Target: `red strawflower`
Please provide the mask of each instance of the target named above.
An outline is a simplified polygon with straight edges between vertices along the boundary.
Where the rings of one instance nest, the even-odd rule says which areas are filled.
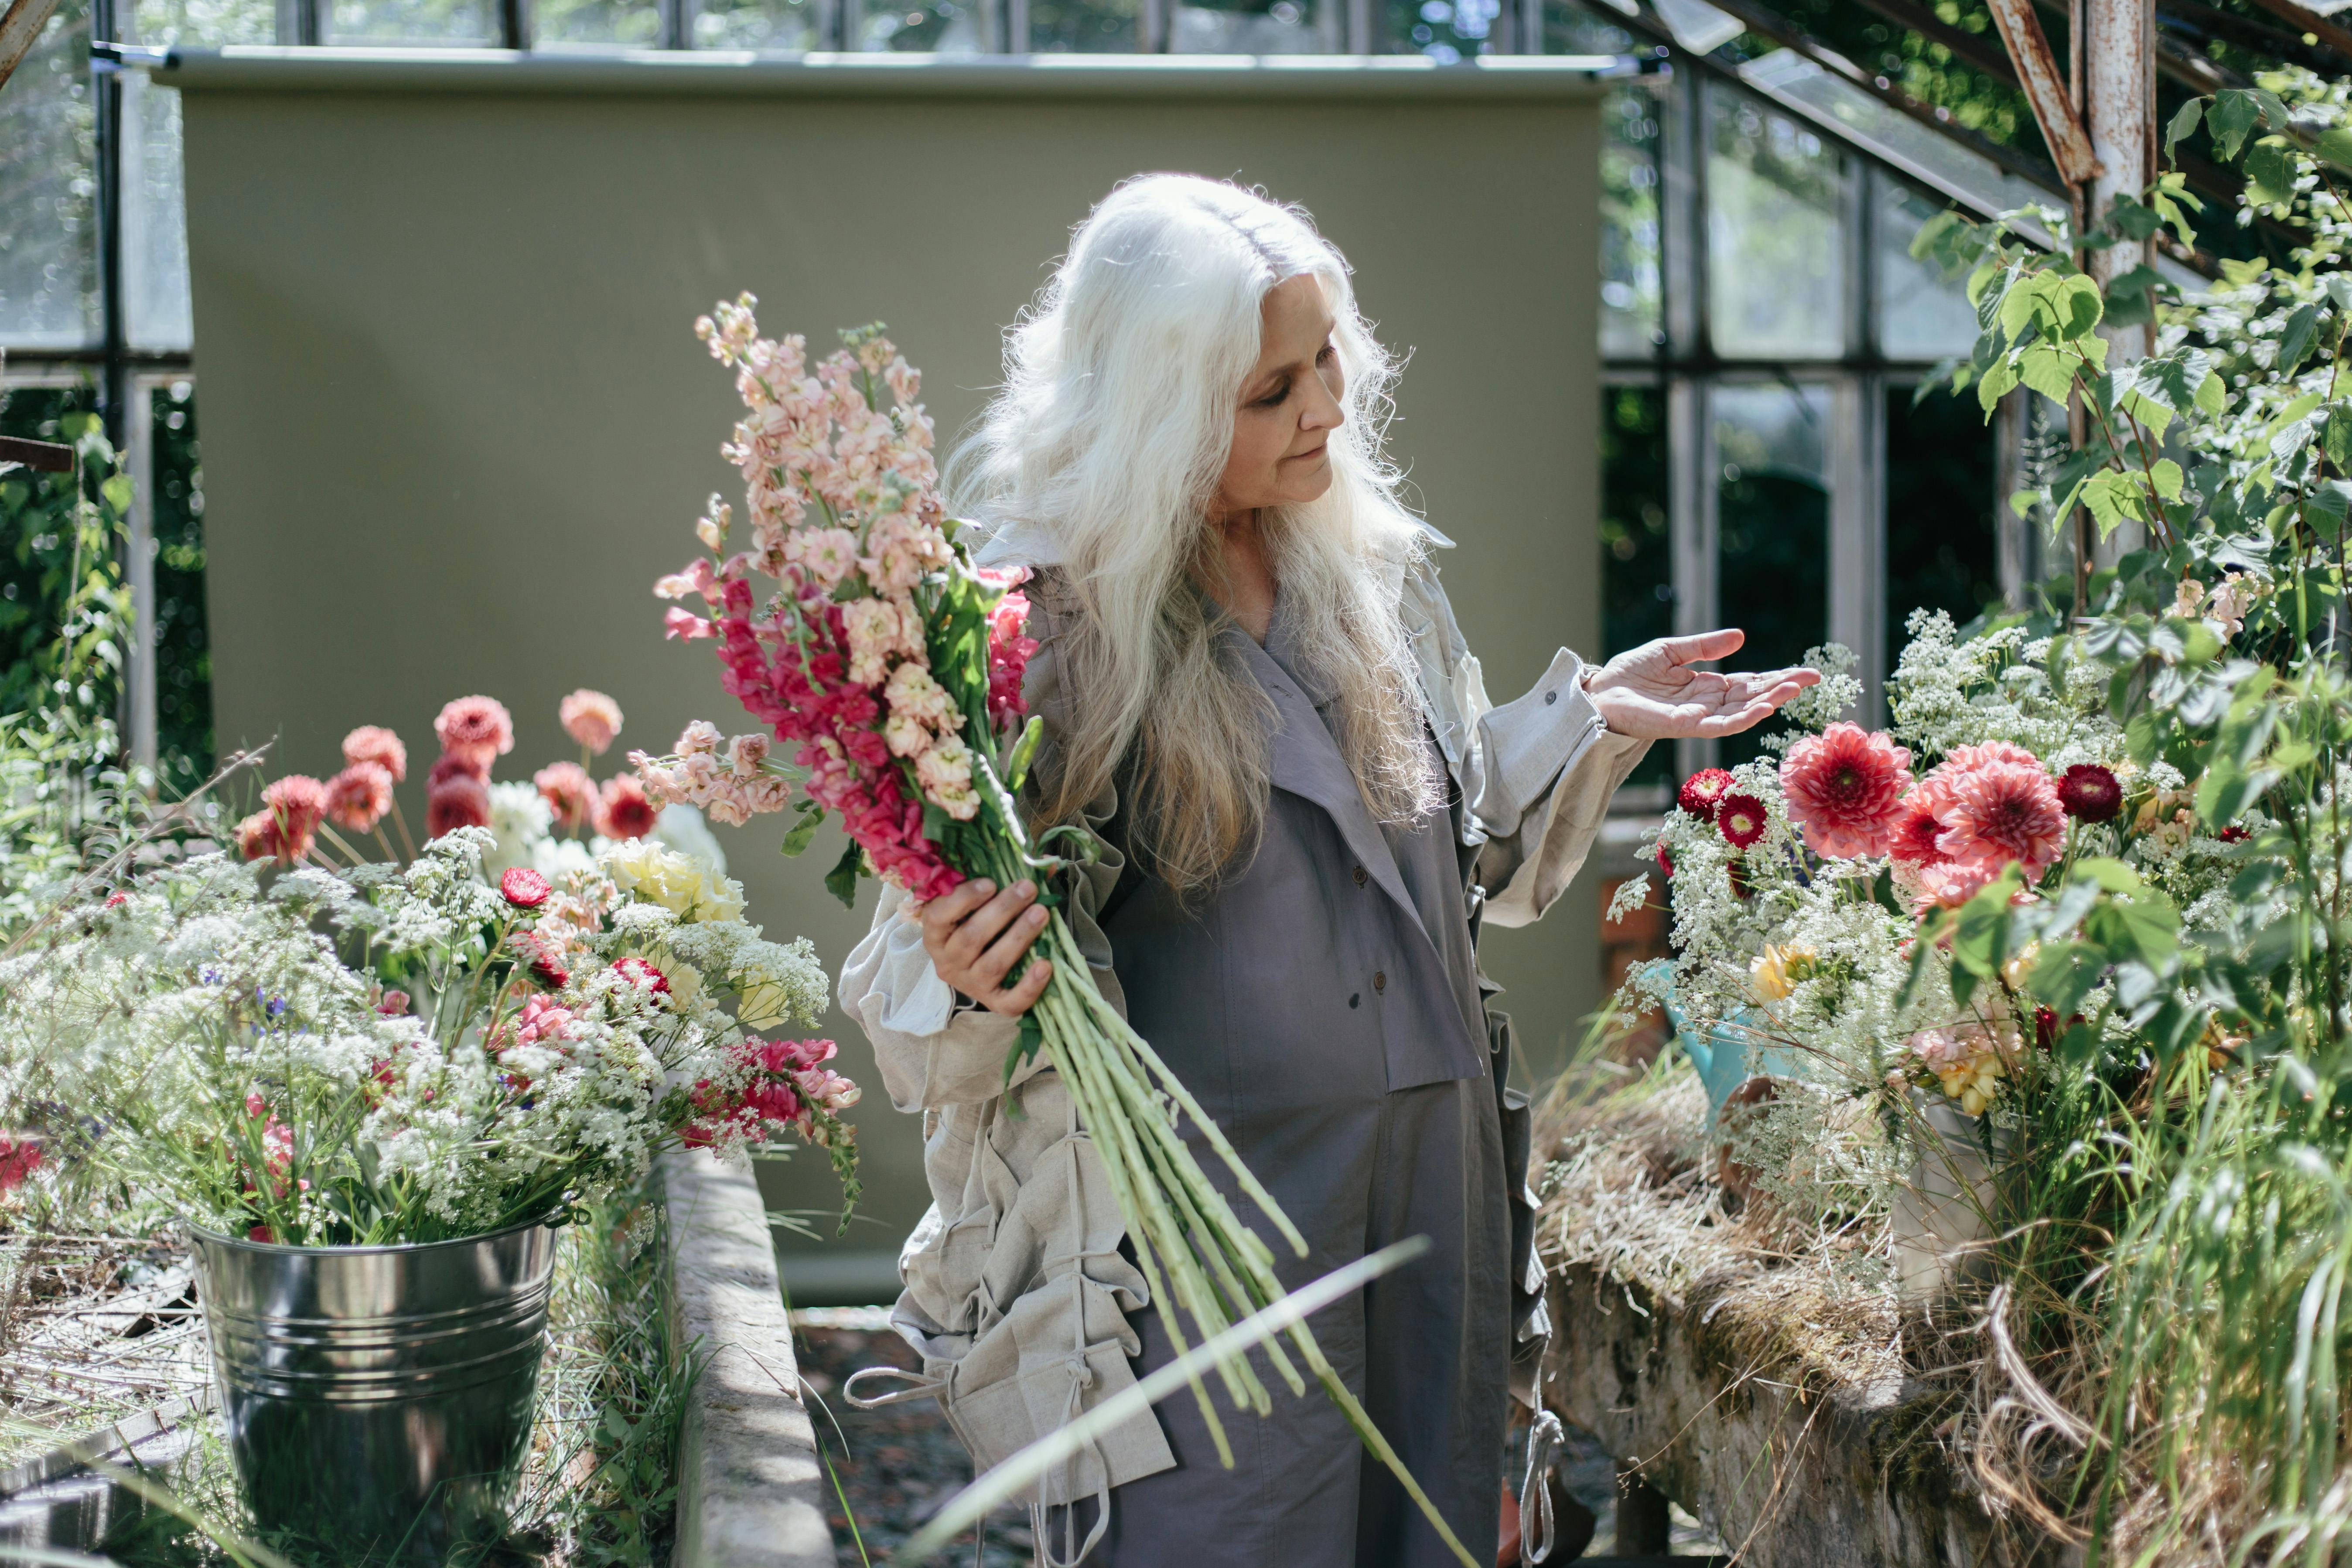
[[[530,868],[514,867],[503,871],[499,883],[499,892],[508,903],[519,909],[535,909],[545,903],[551,892],[551,887],[542,875]]]
[[[2236,843],[2245,841],[2251,837],[2250,830],[2241,826],[2231,825],[2221,828],[2216,835],[2219,841],[2225,843]]]
[[[1714,821],[1720,800],[1732,790],[1734,781],[1727,771],[1718,768],[1707,768],[1696,773],[1684,782],[1678,794],[1677,804],[1683,812],[1710,822]]]
[[[1660,868],[1662,875],[1669,879],[1674,875],[1674,868],[1669,853],[1662,841],[1656,847],[1654,858]]]
[[[1791,745],[1780,767],[1788,816],[1801,830],[1809,849],[1824,858],[1854,858],[1885,854],[1896,822],[1900,803],[1912,783],[1908,772],[1910,754],[1883,731],[1869,732],[1842,721]]]
[[[597,795],[596,788],[587,771],[577,763],[561,762],[545,766],[535,773],[532,781],[549,807],[557,826],[569,832],[585,825],[593,815]]]
[[[1715,821],[1723,837],[1736,847],[1745,849],[1759,840],[1767,829],[1769,818],[1762,802],[1751,794],[1738,793],[1725,795],[1717,804]]]
[[[326,784],[326,814],[336,825],[359,834],[373,831],[392,805],[394,776],[384,766],[373,761],[353,763],[333,776]]]
[[[406,749],[396,734],[389,729],[376,726],[362,726],[349,732],[342,742],[342,754],[347,766],[370,762],[383,768],[395,784],[405,780]]]
[[[620,774],[606,782],[594,809],[594,827],[599,834],[613,839],[639,838],[653,833],[659,813],[647,796],[641,782],[633,774]]]
[[[647,986],[656,994],[668,994],[671,987],[663,973],[646,960],[633,955],[616,961],[611,967],[635,985]]]
[[[459,828],[468,826],[487,826],[490,817],[490,802],[488,785],[478,777],[461,773],[446,779],[429,790],[427,799],[426,826],[429,838],[438,838]]]
[[[2102,823],[2115,818],[2123,807],[2123,791],[2114,773],[2106,767],[2094,763],[2079,763],[2069,767],[2057,784],[2057,795],[2064,813],[2086,823]]]
[[[478,695],[455,700],[446,705],[435,721],[435,729],[445,752],[461,752],[475,758],[485,772],[495,757],[511,751],[514,743],[511,717],[502,704],[489,697]]]

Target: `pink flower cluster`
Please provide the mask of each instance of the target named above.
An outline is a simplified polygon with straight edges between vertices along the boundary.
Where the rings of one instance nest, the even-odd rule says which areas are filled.
[[[688,1148],[762,1138],[776,1131],[792,1130],[813,1142],[824,1141],[824,1121],[857,1104],[861,1091],[850,1079],[821,1065],[835,1057],[837,1047],[832,1040],[766,1041],[751,1037],[734,1047],[731,1064],[741,1080],[727,1088],[707,1079],[697,1083],[688,1098],[694,1113],[681,1138]]]
[[[1922,779],[1912,780],[1909,752],[1885,734],[1842,722],[1790,746],[1780,770],[1788,814],[1815,854],[1832,858],[1890,858],[1895,881],[1924,908],[1961,904],[2014,863],[2031,883],[2063,853],[2068,812],[2059,787],[2031,752],[2004,741],[1957,748]],[[2070,789],[2092,793],[2098,780],[2070,769]],[[2097,768],[2110,790],[2114,777]]]
[[[698,595],[710,616],[673,607],[665,617],[670,637],[716,641],[724,688],[794,751],[811,800],[835,814],[881,876],[927,900],[963,879],[924,833],[926,804],[959,822],[975,819],[982,805],[975,767],[999,737],[966,734],[967,724],[982,715],[993,730],[1018,726],[1022,674],[1037,644],[1025,635],[1026,599],[1005,592],[989,612],[986,690],[950,689],[929,662],[923,584],[938,582],[958,561],[942,524],[929,419],[915,398],[920,378],[883,338],[851,333],[848,347],[811,366],[802,338],[761,339],[748,294],[696,323],[715,359],[734,368],[745,414],[722,452],[744,475],[752,547],[721,558],[732,511],[715,498],[697,532],[713,554],[658,581],[656,595],[674,600]],[[697,803],[718,820],[736,823],[790,804],[755,736],[725,741],[714,727],[691,726],[670,758],[632,754],[652,795]],[[782,591],[757,612],[747,574],[754,571],[779,581]]]

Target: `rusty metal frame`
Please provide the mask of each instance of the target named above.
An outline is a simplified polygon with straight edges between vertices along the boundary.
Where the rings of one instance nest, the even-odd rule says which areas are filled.
[[[39,37],[58,0],[6,0],[5,10],[0,12],[0,87],[3,87]]]
[[[2079,186],[2095,178],[2102,171],[2032,5],[2032,0],[1988,0],[1988,4],[2042,134],[2064,181]]]

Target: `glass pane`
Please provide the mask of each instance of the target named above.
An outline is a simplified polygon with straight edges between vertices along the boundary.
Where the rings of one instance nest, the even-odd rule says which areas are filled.
[[[0,347],[78,348],[95,342],[102,334],[98,287],[94,121],[89,93],[87,0],[67,0],[56,9],[0,95]]]
[[[1603,386],[1600,450],[1602,478],[1600,529],[1602,552],[1602,652],[1606,658],[1673,631],[1672,551],[1667,506],[1669,465],[1664,391],[1658,387]],[[1654,745],[1628,782],[1634,784],[1665,784],[1672,770],[1674,747]]]
[[[814,0],[701,0],[692,20],[692,41],[695,47],[776,51],[804,51],[816,47],[816,10]]]
[[[1996,426],[1987,425],[1972,391],[1958,398],[1938,388],[1914,405],[1913,388],[1900,386],[1887,393],[1885,668],[1891,670],[1908,637],[1904,621],[1916,608],[1944,609],[1962,626],[2001,598],[1998,563],[1998,464]]]
[[[1501,0],[1384,0],[1385,48],[1388,52],[1420,53],[1447,64],[1491,51],[1491,34],[1501,9]]]
[[[1604,139],[1601,151],[1601,341],[1604,355],[1642,356],[1654,353],[1662,334],[1659,186],[1656,156],[1659,136],[1658,102],[1649,92],[1638,88],[1621,88],[1603,105]]]
[[[981,0],[933,0],[929,4],[886,5],[875,0],[865,0],[853,48],[973,55],[985,49]]]
[[[152,399],[153,524],[158,661],[157,699],[159,756],[170,795],[184,792],[201,782],[212,769],[214,750],[208,643],[204,587],[205,554],[202,479],[197,452],[194,385],[184,379],[155,390]]]
[[[276,0],[137,0],[131,11],[132,41],[144,46],[254,44],[269,44],[276,40]]]
[[[1745,630],[1748,639],[1737,660],[1739,668],[1766,668],[1793,664],[1827,637],[1829,487],[1826,431],[1831,400],[1826,387],[1719,386],[1711,394],[1717,455],[1717,584],[1719,624]],[[1759,754],[1755,731],[1720,743],[1725,766]]]
[[[1302,52],[1337,52],[1341,48],[1339,0],[1209,0],[1206,4],[1176,5],[1171,11],[1171,52],[1264,55]]]
[[[497,40],[499,29],[489,0],[333,0],[327,17],[328,41],[338,44],[395,43],[412,46],[485,46]]]
[[[1879,195],[1876,216],[1878,329],[1883,354],[1889,359],[1935,361],[1970,354],[1979,331],[1976,313],[1966,298],[1965,271],[1948,278],[1933,261],[1913,258],[1908,247],[1921,226],[1948,204],[1922,195],[1895,180],[1881,176],[1874,180]]]
[[[531,16],[532,47],[553,50],[654,47],[661,42],[659,5],[641,0],[534,0]]]
[[[1739,357],[1837,357],[1843,352],[1846,284],[1842,211],[1843,161],[1815,133],[1733,91],[1711,90],[1707,95],[1711,135],[1706,185],[1710,331],[1717,353]]]
[[[1638,46],[1633,35],[1601,13],[1573,0],[1545,0],[1542,6],[1540,52],[1549,54],[1625,54],[1636,52]]]
[[[1132,52],[1141,46],[1141,0],[1031,0],[1029,10],[1029,49],[1034,52]]]
[[[122,137],[124,311],[130,343],[139,349],[185,351],[193,342],[184,195],[180,93],[154,86],[143,71],[123,72]]]

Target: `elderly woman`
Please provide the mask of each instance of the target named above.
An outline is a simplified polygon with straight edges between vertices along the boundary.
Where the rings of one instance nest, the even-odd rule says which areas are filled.
[[[992,531],[982,562],[1033,574],[1028,700],[1052,737],[1026,803],[1038,822],[1089,825],[1107,852],[1069,884],[1069,915],[1100,987],[1178,1073],[1311,1244],[1306,1258],[1275,1248],[1292,1289],[1398,1238],[1427,1236],[1430,1253],[1314,1320],[1330,1357],[1474,1555],[1494,1561],[1506,1409],[1515,1355],[1541,1348],[1539,1307],[1513,1294],[1528,1269],[1524,1100],[1507,1091],[1508,1019],[1487,1011],[1475,950],[1479,924],[1533,921],[1578,871],[1614,790],[1654,738],[1737,733],[1814,680],[1807,669],[1729,677],[1693,668],[1739,647],[1738,631],[1662,640],[1592,667],[1564,648],[1526,696],[1492,707],[1430,559],[1449,542],[1401,508],[1379,430],[1392,365],[1357,312],[1346,264],[1297,211],[1206,179],[1155,174],[1123,184],[1085,222],[1038,307],[1009,337],[1006,385],[950,470],[952,500]],[[894,1102],[924,1117],[933,1208],[906,1245],[896,1320],[977,1465],[990,1466],[1171,1356],[1096,1154],[1043,1058],[1007,1085],[1003,1064],[1048,965],[1020,961],[1046,920],[1035,887],[974,881],[918,910],[888,890],[842,976],[842,1004],[870,1035]],[[1035,1520],[1055,1560],[1136,1564],[1437,1564],[1452,1555],[1318,1390],[1293,1399],[1274,1382],[1274,1415],[1227,1416],[1237,1464],[1224,1470],[1189,1398],[1127,1422],[1045,1485]]]

